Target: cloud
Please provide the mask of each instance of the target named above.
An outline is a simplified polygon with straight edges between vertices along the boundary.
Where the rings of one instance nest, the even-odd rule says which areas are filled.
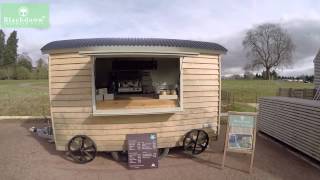
[[[320,21],[316,20],[308,20],[296,19],[281,23],[281,25],[290,35],[296,47],[293,58],[293,63],[291,67],[279,69],[280,73],[284,75],[290,75],[313,74],[313,60],[318,50],[320,50]],[[245,34],[245,31],[241,31],[235,35],[218,40],[221,43],[228,47],[228,53],[223,59],[222,65],[224,74],[237,73],[243,73],[243,68],[248,61],[246,57],[245,53],[241,44]],[[238,72],[234,71],[237,67]]]
[[[300,62],[310,65],[312,57],[320,46],[319,43],[320,23],[320,1],[314,0],[285,0],[281,1],[273,0],[245,0],[241,1],[231,0],[220,1],[204,0],[195,1],[189,0],[136,0],[138,1],[124,0],[115,1],[107,0],[84,0],[70,1],[56,0],[49,3],[50,9],[50,29],[18,29],[19,45],[19,52],[28,52],[34,60],[41,56],[40,48],[48,42],[56,40],[78,38],[109,37],[149,37],[174,38],[209,41],[218,42],[225,46],[229,51],[223,60],[223,73],[241,73],[243,67],[247,60],[243,52],[241,43],[244,36],[245,31],[260,23],[269,22],[281,23],[291,34],[297,46],[294,60],[298,66],[293,65],[292,69],[302,69]],[[44,0],[29,0],[25,2],[49,2]],[[7,29],[5,31],[8,35],[13,29]]]

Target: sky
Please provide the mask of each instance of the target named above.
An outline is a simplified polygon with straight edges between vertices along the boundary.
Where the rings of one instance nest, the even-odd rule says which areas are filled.
[[[27,53],[35,60],[42,56],[40,48],[49,42],[57,40],[80,38],[119,37],[145,37],[168,38],[195,40],[215,42],[220,44],[227,48],[228,52],[223,58],[222,69],[222,73],[226,75],[243,73],[243,68],[248,61],[242,46],[242,41],[246,32],[251,28],[263,23],[278,23],[290,34],[296,47],[293,57],[293,64],[289,67],[279,68],[278,72],[283,75],[292,75],[313,74],[313,60],[317,52],[320,48],[320,0],[314,0],[210,0],[161,0],[79,0],[63,0],[48,1],[32,0],[18,1],[13,0],[9,1],[0,1],[1,2],[49,2],[50,10],[50,27],[47,29],[15,29],[18,31],[19,45],[18,49],[19,53]],[[7,36],[14,29],[4,29]]]

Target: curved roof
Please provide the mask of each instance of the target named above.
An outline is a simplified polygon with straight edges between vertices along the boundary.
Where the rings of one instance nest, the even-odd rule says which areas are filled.
[[[111,47],[121,46],[156,47],[166,47],[185,48],[198,49],[212,51],[217,51],[222,53],[226,53],[227,49],[220,45],[216,43],[210,42],[197,41],[187,40],[172,39],[150,38],[93,38],[91,39],[78,39],[64,40],[54,41],[47,44],[41,48],[42,52],[54,50],[69,49],[76,49],[92,47]]]

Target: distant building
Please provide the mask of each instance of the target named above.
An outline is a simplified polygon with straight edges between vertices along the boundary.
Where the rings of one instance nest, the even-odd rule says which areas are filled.
[[[320,50],[319,50],[314,60],[314,83],[315,87],[320,87]]]

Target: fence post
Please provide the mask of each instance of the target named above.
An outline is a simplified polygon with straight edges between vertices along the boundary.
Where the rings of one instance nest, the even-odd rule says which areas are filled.
[[[279,88],[277,92],[277,96],[281,96],[282,92],[282,88]]]
[[[292,97],[292,88],[289,88],[288,95],[288,97]]]

